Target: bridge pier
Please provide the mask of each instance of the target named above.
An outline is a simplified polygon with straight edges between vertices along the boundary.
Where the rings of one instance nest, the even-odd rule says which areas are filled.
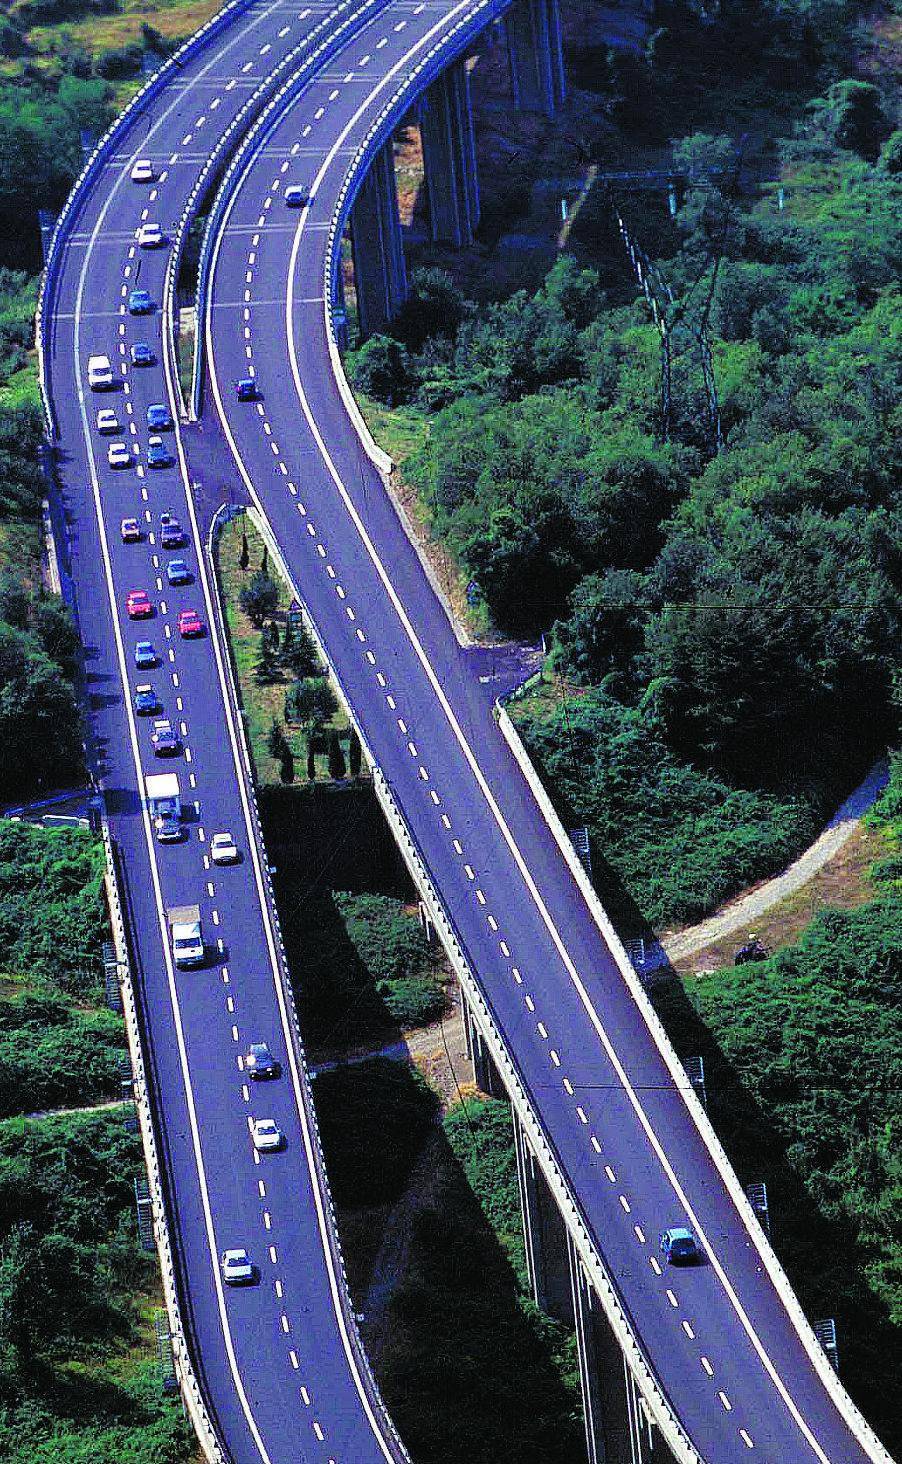
[[[358,309],[361,334],[365,337],[384,329],[403,305],[407,294],[407,280],[398,204],[392,140],[390,139],[375,156],[351,211],[351,230]]]
[[[569,1243],[564,1222],[543,1176],[537,1165],[519,1119],[513,1114],[517,1169],[528,1274],[534,1301],[542,1311],[569,1326],[574,1324],[573,1296],[570,1276]]]
[[[532,1152],[524,1128],[514,1112],[513,1126],[528,1274],[534,1300],[542,1311],[575,1329],[584,1415],[588,1464],[673,1464],[673,1455],[652,1424],[638,1388],[550,1190]]]
[[[445,70],[428,89],[420,105],[420,125],[432,240],[463,247],[472,243],[479,216],[479,198],[469,74],[465,60],[461,60]]]
[[[515,107],[553,117],[566,99],[566,83],[563,60],[559,0],[517,0],[505,20],[511,82]]]

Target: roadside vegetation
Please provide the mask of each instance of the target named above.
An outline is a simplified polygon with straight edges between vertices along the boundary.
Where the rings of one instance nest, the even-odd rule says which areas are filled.
[[[234,518],[220,534],[216,552],[218,573],[250,747],[259,786],[360,777],[363,751],[327,676],[326,668],[299,612],[291,612],[292,596],[276,567],[270,564],[267,548],[248,518]]]
[[[94,1464],[180,1464],[194,1457],[193,1440],[176,1402],[163,1397],[158,1364],[152,1352],[151,1310],[158,1304],[156,1260],[140,1251],[135,1230],[133,1178],[143,1171],[139,1137],[125,1132],[121,1114],[66,1115],[36,1120],[8,1119],[0,1123],[0,1456],[11,1464],[70,1464],[89,1459]]]
[[[163,1398],[159,1369],[152,1347],[152,1311],[160,1302],[155,1258],[142,1253],[136,1235],[133,1180],[144,1172],[140,1138],[126,1130],[124,1105],[105,1113],[48,1113],[38,1119],[21,1116],[37,1110],[88,1107],[118,1094],[119,1062],[125,1050],[122,1021],[103,1006],[101,945],[106,933],[101,881],[102,855],[96,838],[79,830],[50,830],[0,821],[0,1457],[12,1464],[117,1464],[126,1457],[135,1464],[179,1464],[193,1457],[191,1440],[176,1403]]]
[[[732,967],[665,985],[656,1000],[680,1052],[704,1055],[710,1114],[742,1179],[767,1181],[775,1246],[810,1317],[837,1317],[842,1379],[894,1455],[902,1444],[894,1383],[902,1353],[902,1223],[899,1206],[902,1117],[902,1066],[898,1038],[902,1009],[902,761],[895,757],[889,787],[868,819],[884,833],[887,851],[873,870],[875,897],[855,910],[825,910],[810,924],[796,944],[753,966]]]
[[[616,198],[632,232],[653,258],[652,282],[671,327],[669,412],[662,407],[661,339],[633,277],[601,186],[540,289],[475,303],[440,269],[422,269],[391,336],[374,337],[349,359],[354,385],[399,419],[411,447],[403,468],[431,533],[451,549],[472,595],[498,630],[518,637],[550,637],[549,679],[518,713],[521,728],[569,823],[588,823],[596,848],[643,918],[657,924],[691,919],[803,848],[820,821],[893,734],[898,656],[900,310],[898,284],[902,206],[897,99],[890,84],[843,75],[846,12],[809,6],[805,17],[766,4],[724,7],[702,27],[688,10],[660,6],[646,55],[608,58],[597,70],[608,130],[591,142],[600,166],[623,165],[630,147],[643,165],[674,168],[682,177],[671,219],[661,189]],[[732,87],[753,140],[725,131],[724,99]],[[717,441],[702,343],[710,348],[722,439]],[[680,136],[687,114],[699,130]],[[707,79],[717,82],[706,114]]]

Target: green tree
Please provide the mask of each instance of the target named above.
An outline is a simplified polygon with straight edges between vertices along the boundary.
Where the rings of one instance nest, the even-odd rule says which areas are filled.
[[[330,734],[328,745],[328,758],[329,776],[334,780],[342,780],[346,774],[346,763],[337,730]]]
[[[275,613],[279,602],[279,588],[263,568],[255,574],[247,585],[243,585],[239,591],[239,604],[255,627],[261,628],[266,620]]]
[[[410,358],[406,348],[397,341],[385,335],[376,334],[370,337],[355,354],[353,361],[352,380],[355,388],[392,408],[410,399],[413,383]]]
[[[298,725],[308,734],[321,730],[331,719],[339,709],[337,699],[327,679],[322,677],[304,679],[293,684],[285,695],[285,715],[288,722]]]
[[[297,678],[304,678],[316,675],[322,669],[318,653],[312,639],[303,622],[299,618],[293,622],[290,618],[286,623],[280,658],[281,664]]]

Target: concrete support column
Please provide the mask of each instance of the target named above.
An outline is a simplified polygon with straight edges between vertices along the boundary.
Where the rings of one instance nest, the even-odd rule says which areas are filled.
[[[574,1315],[589,1464],[673,1464],[673,1455],[652,1423],[636,1383],[573,1244],[568,1238]]]
[[[475,1084],[481,1092],[491,1097],[502,1098],[506,1097],[501,1080],[482,1033],[476,1023],[465,994],[461,989],[461,1006],[465,1037],[465,1052],[473,1066]]]
[[[406,300],[407,283],[396,186],[392,143],[390,139],[374,158],[351,212],[351,228],[355,277],[361,333],[368,336],[385,328]]]
[[[528,1274],[535,1302],[543,1312],[572,1327],[574,1321],[573,1302],[570,1274],[569,1240],[563,1220],[542,1173],[530,1148],[526,1134],[517,1116],[513,1114],[517,1167]]]
[[[536,112],[549,116],[554,115],[566,98],[566,84],[563,61],[559,5],[558,0],[517,0],[505,20],[512,89],[515,105],[522,110]]]
[[[461,60],[445,70],[426,92],[420,107],[420,123],[432,240],[462,247],[472,243],[479,216],[479,200],[469,75],[465,61]]]

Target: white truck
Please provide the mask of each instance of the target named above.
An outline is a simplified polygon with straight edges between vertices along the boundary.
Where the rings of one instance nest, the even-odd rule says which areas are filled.
[[[199,908],[196,904],[171,908],[167,910],[167,921],[170,932],[173,962],[180,967],[195,967],[203,964],[205,953]]]
[[[165,774],[149,774],[145,776],[145,790],[147,805],[156,830],[159,830],[160,824],[167,820],[179,821],[181,814],[180,790],[178,775],[174,773]]]

